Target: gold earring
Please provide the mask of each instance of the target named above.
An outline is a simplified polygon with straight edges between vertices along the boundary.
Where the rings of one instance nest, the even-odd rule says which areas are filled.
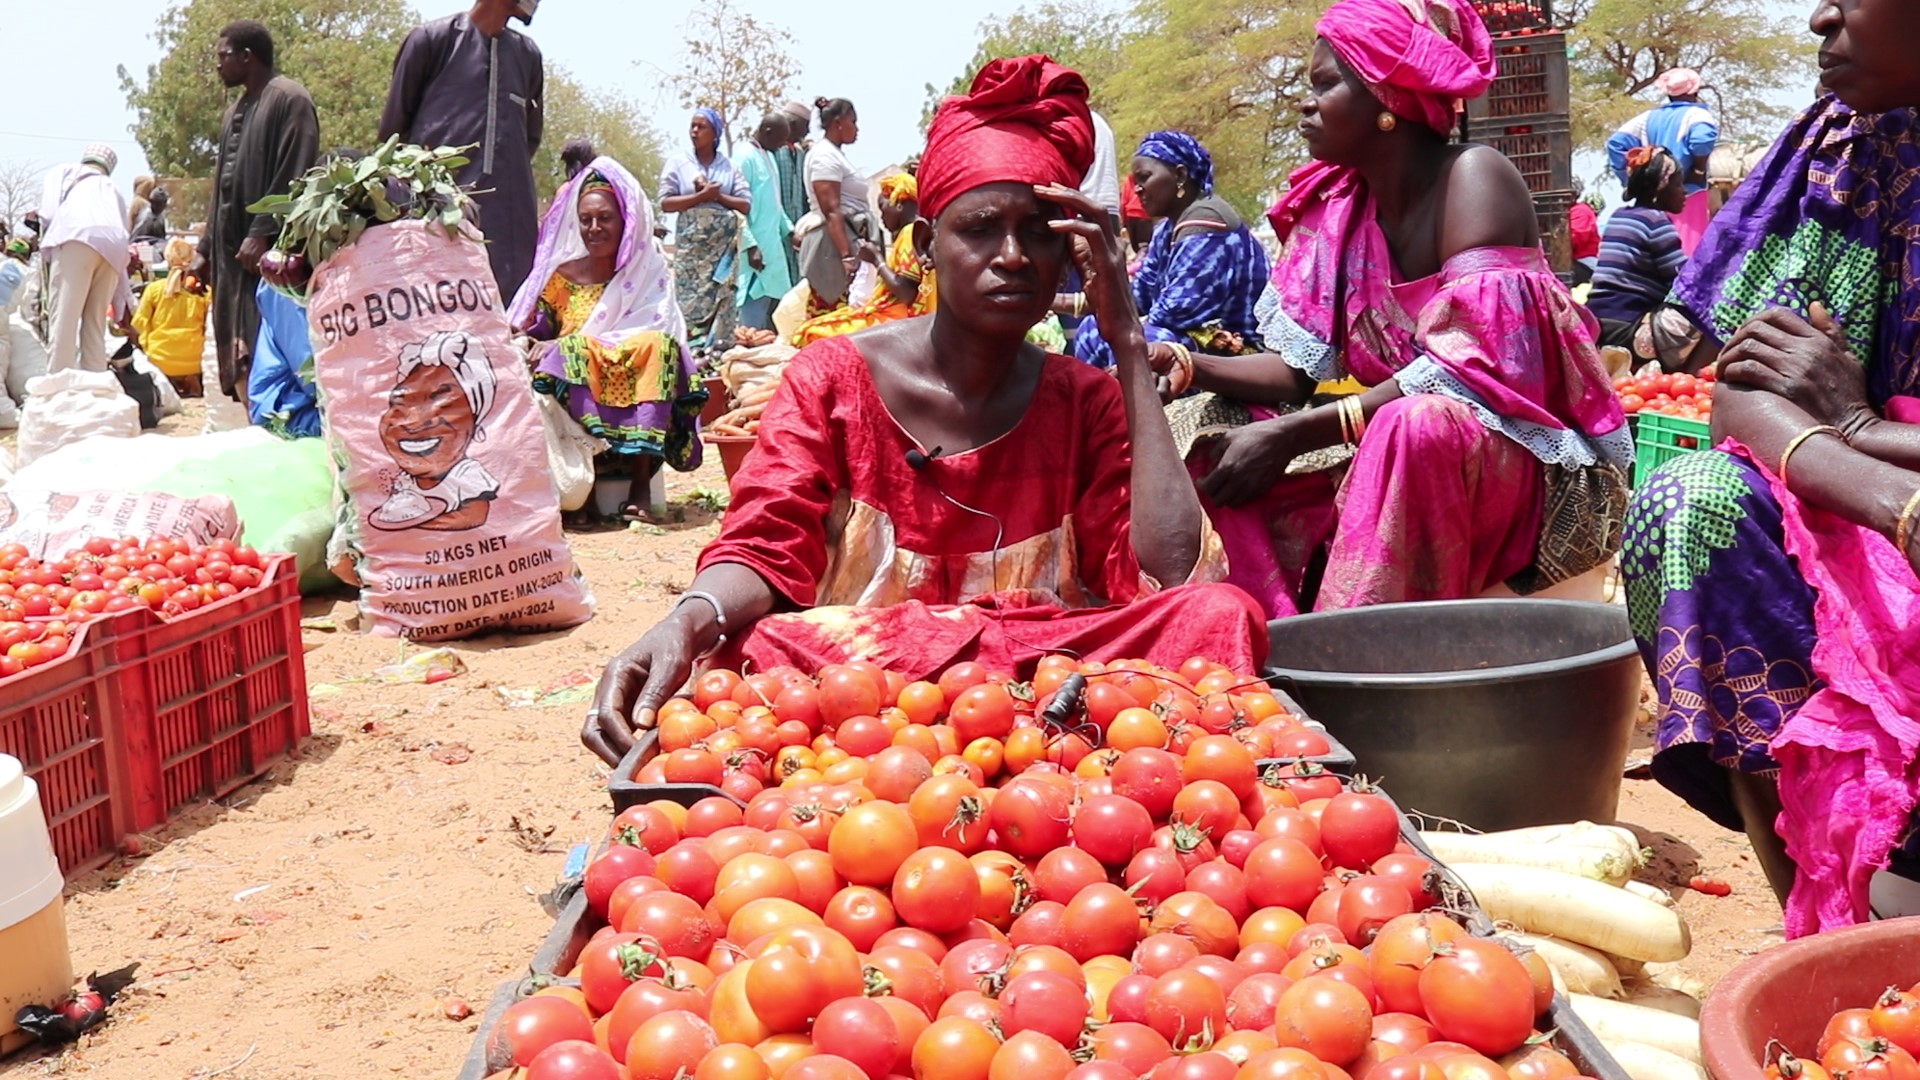
[[[1383,132],[1391,132],[1397,128],[1397,117],[1390,112],[1383,111],[1377,118],[1377,128]]]
[[[1184,183],[1177,185],[1176,196],[1178,198],[1184,198],[1186,193]]]

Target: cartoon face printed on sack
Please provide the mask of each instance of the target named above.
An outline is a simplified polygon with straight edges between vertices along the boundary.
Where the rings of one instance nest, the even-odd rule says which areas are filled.
[[[391,498],[368,517],[373,527],[390,531],[416,528],[456,532],[484,525],[499,484],[479,462],[467,456],[474,443],[484,441],[484,423],[494,404],[496,391],[494,371],[483,346],[463,332],[443,331],[401,349],[395,385],[379,423],[381,441],[401,471]]]

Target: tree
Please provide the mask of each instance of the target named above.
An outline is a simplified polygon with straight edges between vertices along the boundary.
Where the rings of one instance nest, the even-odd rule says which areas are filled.
[[[711,0],[697,7],[685,27],[684,58],[681,71],[673,77],[683,106],[690,108],[711,107],[720,113],[727,127],[726,146],[730,154],[734,133],[758,122],[762,112],[779,104],[801,69],[789,52],[793,38],[788,30],[739,11],[732,0]]]
[[[40,198],[45,169],[30,162],[11,160],[0,163],[0,221],[16,228],[26,213],[36,209]],[[9,238],[0,231],[0,244]]]
[[[418,19],[406,5],[383,0],[176,0],[160,17],[152,38],[161,46],[162,58],[137,79],[123,66],[118,69],[123,91],[138,119],[132,129],[157,174],[203,176],[212,170],[222,114],[237,94],[220,86],[213,56],[220,29],[233,19],[256,18],[273,32],[278,70],[304,84],[313,97],[320,118],[322,147],[347,145],[370,151],[377,140],[378,124],[399,43]]]
[[[1724,141],[1771,139],[1785,119],[1786,110],[1767,101],[1768,93],[1796,85],[1812,86],[1814,74],[1805,29],[1763,0],[1575,0],[1557,7],[1556,17],[1568,30],[1575,144],[1597,150],[1618,125],[1647,108],[1658,76],[1674,66],[1700,70],[1705,82],[1703,100],[1718,113]]]
[[[534,163],[536,184],[541,200],[550,198],[565,174],[559,159],[560,149],[569,139],[584,138],[593,143],[598,153],[618,161],[638,178],[643,188],[651,190],[663,164],[660,139],[637,104],[622,94],[590,91],[579,84],[565,69],[549,66],[546,79],[545,135]]]
[[[1297,106],[1302,97],[1319,5],[1276,5],[1267,0],[1138,0],[1134,12],[1140,30],[1125,48],[1124,63],[1111,82],[1112,122],[1123,146],[1156,129],[1179,129],[1199,138],[1215,161],[1216,190],[1244,213],[1258,214],[1305,154],[1297,135]]]
[[[943,88],[931,83],[925,85],[926,100],[921,118],[924,132],[941,100],[948,96],[966,94],[979,70],[994,58],[1043,53],[1081,73],[1090,85],[1094,107],[1105,110],[1109,80],[1123,65],[1123,50],[1132,33],[1130,20],[1103,0],[1044,0],[1031,9],[1023,8],[1005,17],[987,19],[979,25],[980,43],[964,71]]]

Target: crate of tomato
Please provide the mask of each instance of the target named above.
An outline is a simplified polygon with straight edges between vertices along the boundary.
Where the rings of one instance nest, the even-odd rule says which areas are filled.
[[[83,550],[55,560],[31,559],[21,547],[0,550],[0,753],[19,757],[37,782],[63,870],[70,876],[108,860],[128,833],[159,826],[185,805],[224,796],[265,772],[310,733],[295,569],[291,555],[266,556],[226,540],[202,546],[167,540],[145,542],[93,540]]]
[[[1636,449],[1633,483],[1640,484],[1652,471],[1676,456],[1711,446],[1710,426],[1716,377],[1711,366],[1696,375],[1662,373],[1620,378],[1613,384],[1633,430]]]

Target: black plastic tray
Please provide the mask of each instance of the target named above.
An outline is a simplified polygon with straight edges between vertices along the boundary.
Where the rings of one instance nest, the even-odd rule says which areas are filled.
[[[560,977],[571,970],[598,926],[588,910],[584,891],[576,891],[534,954],[527,975],[502,984],[487,1006],[469,1052],[456,1080],[481,1080],[512,1068],[510,1061],[496,1062],[489,1059],[490,1040],[504,1013],[511,1006],[534,992],[536,978],[542,976]]]

